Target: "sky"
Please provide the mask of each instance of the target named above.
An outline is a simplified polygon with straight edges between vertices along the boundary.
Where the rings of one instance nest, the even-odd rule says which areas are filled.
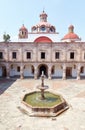
[[[39,17],[40,14],[43,10],[43,8],[48,15],[48,22],[55,26],[56,27],[56,31],[60,33],[59,34],[60,40],[66,33],[67,35],[69,25],[74,25],[75,33],[83,40],[81,41],[85,41],[85,0],[0,0],[0,38],[2,37],[4,33],[6,33],[10,35],[12,37],[18,36],[19,29],[22,25],[23,24],[28,28],[28,32],[30,32],[33,25],[36,25],[39,21],[40,20]]]

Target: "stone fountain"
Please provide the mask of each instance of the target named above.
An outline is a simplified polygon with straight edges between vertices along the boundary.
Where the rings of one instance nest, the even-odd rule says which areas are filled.
[[[29,114],[29,116],[33,116],[48,117],[53,117],[58,115],[64,111],[69,108],[68,104],[62,96],[58,94],[53,93],[55,92],[46,91],[44,90],[48,89],[48,86],[44,85],[44,81],[45,77],[43,72],[42,71],[41,80],[41,84],[37,86],[37,89],[41,90],[39,91],[35,91],[25,94],[22,102],[27,106],[25,107],[27,107],[32,111]]]

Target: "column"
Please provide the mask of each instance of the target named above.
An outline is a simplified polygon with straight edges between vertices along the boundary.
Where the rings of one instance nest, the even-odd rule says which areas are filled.
[[[20,70],[20,79],[23,79],[24,78],[24,74],[22,73],[24,73],[23,69],[23,65],[21,63]]]
[[[51,66],[48,66],[48,79],[52,79],[51,70]]]
[[[66,64],[64,64],[63,67],[63,74],[62,79],[65,80],[66,78]]]
[[[81,68],[79,64],[77,67],[77,80],[80,80],[80,68]]]
[[[10,77],[10,67],[8,63],[7,64],[6,71],[7,75],[6,73],[6,78],[9,79]]]
[[[37,73],[38,75],[38,72],[37,67],[35,65],[34,72],[34,79],[36,80],[38,77]]]

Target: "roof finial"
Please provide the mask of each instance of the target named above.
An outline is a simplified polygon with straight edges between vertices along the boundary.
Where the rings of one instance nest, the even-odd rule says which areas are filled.
[[[43,7],[43,14],[45,11],[44,12],[45,8],[46,7]]]
[[[68,29],[69,31],[69,33],[74,33],[74,26],[72,25],[70,25]]]

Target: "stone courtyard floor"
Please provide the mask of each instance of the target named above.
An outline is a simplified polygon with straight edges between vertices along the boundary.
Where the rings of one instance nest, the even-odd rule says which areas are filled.
[[[54,118],[50,117],[51,118],[37,117],[30,117],[29,114],[21,110],[25,110],[25,106],[21,102],[24,95],[25,94],[32,91],[36,90],[36,86],[40,84],[40,80],[26,79],[21,80],[19,79],[8,79],[10,80],[4,79],[0,79],[0,130],[85,130],[85,80],[81,80],[71,79],[65,80],[55,79],[51,80],[45,79],[45,85],[47,85],[49,86],[49,90],[53,91],[53,92],[61,94],[66,100],[68,103],[70,108],[66,111],[60,115]]]

